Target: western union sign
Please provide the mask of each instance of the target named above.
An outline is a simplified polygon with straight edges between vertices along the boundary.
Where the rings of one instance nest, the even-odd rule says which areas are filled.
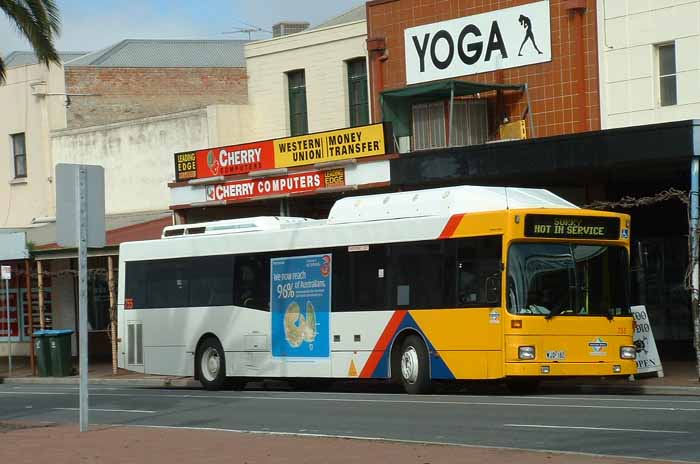
[[[305,165],[380,155],[386,154],[386,145],[384,133],[384,126],[382,123],[357,127],[273,140],[274,146],[275,167],[279,168]]]

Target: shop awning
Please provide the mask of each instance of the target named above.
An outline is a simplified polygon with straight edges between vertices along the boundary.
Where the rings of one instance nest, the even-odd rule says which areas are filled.
[[[381,93],[380,98],[383,120],[392,123],[394,135],[398,137],[410,135],[411,131],[410,126],[411,105],[418,103],[464,96],[474,95],[479,93],[497,90],[512,90],[521,91],[525,89],[525,84],[487,84],[457,80],[445,80],[443,81],[412,85],[399,89],[385,91]]]
[[[163,228],[172,224],[172,211],[150,211],[110,215],[105,216],[106,243],[104,248],[88,250],[88,256],[95,256],[118,255],[119,244],[129,241],[151,240],[160,238]],[[59,246],[56,242],[56,223],[51,223],[27,229],[27,240],[32,243],[31,256],[36,260],[60,259],[77,257],[78,250],[74,248],[66,248]]]

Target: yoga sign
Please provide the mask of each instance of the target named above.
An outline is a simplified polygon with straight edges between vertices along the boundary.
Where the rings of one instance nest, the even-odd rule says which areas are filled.
[[[550,2],[547,0],[510,8],[405,29],[406,84],[413,84],[448,78],[464,76],[485,72],[551,61],[551,41]]]

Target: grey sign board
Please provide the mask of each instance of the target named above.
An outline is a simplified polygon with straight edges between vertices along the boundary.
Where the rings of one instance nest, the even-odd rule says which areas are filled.
[[[26,247],[26,236],[24,232],[4,232],[0,231],[0,261],[23,259],[28,258],[28,251]]]
[[[80,227],[80,203],[81,188],[80,172],[81,168],[85,169],[84,186],[84,193],[87,203],[87,246],[94,248],[105,247],[105,209],[104,170],[103,166],[68,164],[62,164],[56,165],[56,225],[57,243],[62,246],[69,247],[78,247]]]

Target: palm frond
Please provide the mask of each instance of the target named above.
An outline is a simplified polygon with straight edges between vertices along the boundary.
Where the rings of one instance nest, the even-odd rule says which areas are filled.
[[[60,16],[54,0],[0,0],[0,10],[7,16],[9,20],[30,43],[39,61],[47,66],[52,62],[60,65],[60,59],[53,43],[55,35],[60,33]],[[0,60],[0,82],[4,81],[5,75],[4,63]]]

